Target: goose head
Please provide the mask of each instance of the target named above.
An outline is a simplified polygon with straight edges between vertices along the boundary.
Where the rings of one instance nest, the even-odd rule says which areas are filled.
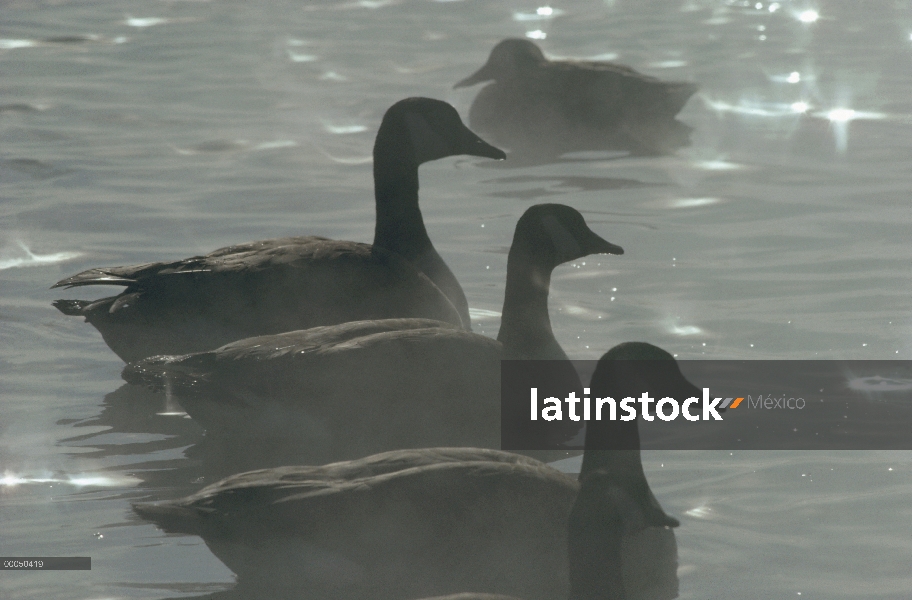
[[[490,80],[502,80],[516,77],[548,62],[540,48],[530,41],[523,39],[506,39],[497,44],[492,50],[486,63],[482,68],[467,78],[455,84],[454,88],[466,87]]]
[[[499,341],[504,344],[504,359],[545,359],[566,360],[566,355],[553,335],[548,314],[548,298],[552,270],[558,265],[592,254],[602,253],[619,255],[624,253],[622,248],[603,239],[591,230],[580,213],[571,207],[558,204],[543,204],[530,207],[518,221],[508,256],[507,277]]]
[[[601,357],[591,380],[592,392],[613,397],[638,396],[645,392],[656,398],[670,397],[681,400],[691,397],[701,397],[702,391],[685,378],[673,356],[661,348],[645,342],[625,342],[612,348]]]
[[[520,254],[542,270],[549,272],[558,265],[593,254],[611,254],[620,255],[625,252],[622,248],[603,239],[591,230],[580,213],[569,206],[558,204],[541,204],[530,207],[519,220],[517,224],[509,257],[514,258]]]
[[[610,397],[619,401],[625,397],[640,398],[644,392],[656,401],[668,397],[681,401],[691,397],[701,398],[702,391],[685,378],[672,355],[659,347],[643,342],[627,342],[611,348],[599,361],[590,383],[591,395],[599,397]],[[664,527],[675,527],[679,525],[678,520],[666,514],[653,495],[646,480],[640,457],[640,442],[637,421],[613,421],[604,419],[600,421],[590,421],[587,425],[584,456],[580,477],[582,483],[590,473],[604,472],[611,482],[625,490],[639,507],[645,525]]]
[[[416,168],[423,163],[454,155],[470,155],[504,160],[506,156],[503,151],[485,142],[465,125],[454,107],[443,101],[427,98],[416,97],[402,100],[396,103],[387,110],[378,131],[374,148],[374,165],[395,160]]]
[[[657,401],[668,396],[681,402],[690,397],[702,397],[702,391],[685,378],[673,356],[661,348],[645,342],[625,342],[612,348],[602,356],[597,365],[590,384],[591,394],[600,397],[610,397],[619,401],[625,397],[640,398],[644,392]],[[627,451],[633,449],[638,453],[640,442],[637,421],[621,421],[601,420],[588,423],[585,445],[587,450],[583,468],[599,468],[604,466],[598,458],[600,451]]]

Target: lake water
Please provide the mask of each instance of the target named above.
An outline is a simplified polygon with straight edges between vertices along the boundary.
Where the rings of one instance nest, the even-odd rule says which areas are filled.
[[[55,311],[52,299],[88,297],[84,290],[47,290],[56,280],[90,267],[182,258],[243,241],[307,233],[370,242],[374,231],[370,148],[384,109],[402,97],[420,95],[448,100],[465,115],[477,89],[450,89],[484,62],[491,47],[503,37],[532,37],[553,57],[612,58],[660,78],[699,82],[701,88],[679,117],[695,129],[692,146],[668,157],[578,156],[558,163],[521,167],[456,157],[421,167],[421,204],[432,240],[462,284],[476,315],[475,330],[494,336],[499,322],[508,247],[518,215],[535,202],[562,202],[581,210],[594,230],[627,250],[623,257],[593,257],[555,270],[550,308],[556,335],[571,358],[596,358],[621,340],[649,340],[684,358],[793,359],[912,359],[912,208],[912,1],[556,0],[549,11],[534,1],[263,1],[13,0],[0,3],[0,514],[0,556],[92,556],[91,572],[0,572],[0,598],[84,600],[189,597],[229,590],[235,579],[196,536],[168,536],[131,513],[130,501],[181,496],[211,482],[201,430],[145,391],[121,389],[121,363],[92,327]],[[645,452],[646,471],[665,508],[683,520],[678,532],[681,598],[912,598],[912,456],[906,452],[768,452]]]

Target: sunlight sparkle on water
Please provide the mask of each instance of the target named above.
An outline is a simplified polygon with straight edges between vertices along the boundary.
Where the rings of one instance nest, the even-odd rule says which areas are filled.
[[[685,514],[691,517],[702,519],[708,518],[710,514],[711,509],[705,505],[702,505],[686,511],[685,510]]]
[[[301,63],[304,62],[313,62],[319,59],[317,56],[311,54],[297,53],[290,50],[286,48],[286,52],[289,58],[293,62]]]
[[[666,319],[665,324],[667,331],[672,334],[684,336],[695,335],[703,333],[702,329],[693,325],[683,325],[679,324],[679,319],[682,317],[670,317]]]
[[[17,476],[7,472],[0,478],[0,486],[8,486],[10,487],[29,482],[28,480]]]
[[[293,140],[275,140],[273,141],[263,142],[253,147],[252,150],[256,151],[295,147],[299,144]]]
[[[16,49],[20,48],[33,47],[39,45],[34,40],[24,39],[0,39],[0,49]]]
[[[393,4],[393,0],[359,0],[357,5],[364,8],[372,9],[376,9],[385,7]]]
[[[469,312],[470,316],[473,321],[477,320],[496,319],[501,317],[501,313],[497,311],[490,310],[470,307]]]
[[[719,113],[728,112],[747,116],[768,117],[772,118],[783,117],[792,117],[796,113],[800,113],[804,112],[808,109],[808,105],[803,102],[798,102],[790,104],[780,103],[770,103],[742,102],[736,105],[723,101],[704,98],[705,104],[711,109]]]
[[[876,120],[888,118],[886,114],[881,113],[864,111],[858,111],[846,108],[838,108],[823,112],[814,113],[813,116],[820,118],[824,118],[830,121],[833,131],[836,143],[836,147],[839,152],[846,152],[848,144],[848,136],[849,122],[857,120]]]
[[[564,14],[564,11],[547,6],[538,7],[533,13],[517,12],[513,13],[513,20],[522,22],[525,21],[538,21],[551,19]]]
[[[352,134],[367,131],[367,127],[363,125],[334,125],[328,122],[323,122],[324,130],[331,134],[342,135]]]
[[[25,252],[26,256],[22,257],[0,258],[0,270],[30,266],[35,266],[59,263],[79,257],[81,254],[77,252],[61,252],[45,255],[36,255],[21,241],[16,244]]]
[[[831,121],[839,123],[851,121],[855,116],[855,111],[851,109],[838,108],[840,109],[834,109],[826,113],[826,118]]]
[[[798,20],[804,23],[812,23],[816,22],[819,18],[819,13],[814,10],[806,10],[801,12],[797,16]]]
[[[708,161],[701,161],[696,163],[697,167],[705,170],[716,171],[720,171],[737,170],[743,168],[743,166],[736,163],[720,160],[712,160]]]
[[[687,66],[688,62],[681,60],[664,60],[666,61],[661,61],[649,63],[648,66],[652,68],[678,68],[682,67]]]
[[[683,326],[673,325],[670,329],[670,333],[684,336],[691,335],[695,335],[703,332],[699,327],[693,326]]]
[[[785,80],[789,83],[796,83],[800,82],[801,78],[801,77],[799,72],[791,72]]]
[[[707,197],[705,198],[684,198],[673,200],[670,204],[671,207],[676,208],[688,208],[708,205],[718,203],[719,199],[717,198]]]
[[[78,487],[116,487],[131,486],[140,483],[139,479],[129,476],[115,476],[86,474],[53,476],[49,475],[30,477],[16,474],[6,471],[0,479],[0,486],[13,487],[26,484],[66,484]]]
[[[168,19],[155,17],[139,18],[128,17],[124,23],[129,26],[139,28],[143,28],[168,23]]]
[[[535,31],[530,31],[525,34],[528,38],[532,39],[541,40],[546,39],[547,34],[541,30],[533,30]]]

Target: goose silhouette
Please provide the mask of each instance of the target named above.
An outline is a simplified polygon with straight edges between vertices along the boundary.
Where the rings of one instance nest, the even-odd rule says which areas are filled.
[[[176,261],[121,267],[91,269],[56,283],[53,287],[116,285],[126,287],[119,295],[94,301],[58,300],[53,304],[64,314],[82,316],[99,331],[110,348],[127,363],[152,355],[185,353],[208,350],[242,338],[358,320],[403,317],[431,318],[470,328],[468,305],[459,283],[430,242],[418,204],[418,165],[447,156],[464,154],[503,159],[504,153],[480,139],[462,123],[455,109],[445,102],[426,98],[410,98],[395,103],[384,116],[376,137],[373,162],[377,219],[373,245],[312,236],[274,239],[221,248],[207,255]]]
[[[460,329],[451,324],[421,319],[362,321],[240,340],[211,351],[181,356],[153,357],[127,365],[122,374],[127,382],[170,390],[181,397],[181,405],[212,435],[228,438],[271,439],[296,449],[314,461],[340,460],[393,449],[449,445],[491,447],[500,445],[500,372],[502,359],[551,360],[558,364],[549,374],[562,392],[582,389],[577,373],[552,333],[547,304],[552,270],[560,264],[595,253],[623,254],[623,249],[594,234],[578,211],[565,205],[545,204],[530,207],[518,221],[509,254],[502,322],[497,340]],[[552,434],[564,441],[572,437],[582,425],[572,424]],[[278,445],[255,445],[252,449],[275,453]]]
[[[572,151],[599,150],[624,150],[643,155],[667,154],[690,143],[690,128],[674,118],[698,88],[693,83],[667,82],[639,73],[631,68],[608,62],[586,61],[550,61],[537,45],[525,39],[505,39],[494,47],[485,65],[475,73],[453,86],[457,88],[494,80],[479,92],[470,109],[469,118],[470,126],[513,151],[526,155],[547,154],[557,155]]]
[[[599,446],[620,427],[636,430],[636,423],[588,422],[586,452],[578,480],[530,457],[500,451],[472,448],[440,448],[399,450],[319,467],[289,466],[237,474],[181,499],[133,505],[137,513],[167,531],[199,535],[248,589],[258,589],[267,597],[311,597],[361,599],[412,598],[468,591],[512,595],[531,600],[561,598],[582,599],[673,598],[677,593],[674,539],[667,527],[678,523],[662,511],[646,484],[638,450],[599,450]],[[601,393],[618,393],[616,375],[635,379],[639,389],[658,397],[698,394],[696,388],[681,375],[673,361],[665,376],[650,382],[653,369],[643,368],[647,360],[668,360],[671,356],[655,346],[637,342],[619,346],[601,362],[634,359],[627,367],[595,374],[592,384]]]

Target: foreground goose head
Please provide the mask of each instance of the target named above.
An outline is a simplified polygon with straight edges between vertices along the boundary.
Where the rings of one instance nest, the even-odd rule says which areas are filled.
[[[522,39],[505,39],[497,44],[492,50],[485,65],[475,73],[455,84],[453,88],[458,88],[472,86],[482,82],[493,80],[497,81],[521,76],[548,62],[548,60],[538,46],[528,40]]]
[[[377,171],[376,163],[396,163],[415,168],[424,163],[450,156],[469,155],[503,160],[507,157],[503,151],[487,143],[465,126],[455,108],[443,101],[427,98],[415,97],[398,101],[387,110],[377,134],[374,147],[375,175]],[[385,172],[378,175],[383,179],[387,178]]]
[[[558,265],[593,254],[624,254],[623,248],[605,240],[592,231],[578,211],[568,206],[557,204],[544,204],[530,207],[518,221],[508,258],[507,278],[501,326],[497,339],[504,344],[504,359],[547,359],[566,360],[566,356],[554,337],[548,313],[548,296],[552,271]]]

